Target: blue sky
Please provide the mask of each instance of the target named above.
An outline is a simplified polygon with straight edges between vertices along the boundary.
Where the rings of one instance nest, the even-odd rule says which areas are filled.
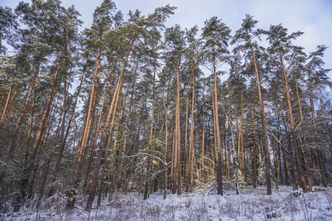
[[[239,28],[240,24],[246,13],[253,15],[255,19],[259,21],[258,27],[267,29],[272,24],[283,24],[291,32],[299,30],[306,32],[295,43],[305,48],[307,52],[315,50],[317,44],[324,44],[329,47],[326,53],[325,60],[327,68],[332,68],[332,1],[328,0],[115,0],[117,7],[125,14],[130,10],[139,9],[144,15],[152,12],[154,8],[169,4],[178,8],[168,21],[168,25],[180,24],[183,27],[189,28],[194,25],[203,26],[205,20],[213,16],[218,16],[234,31]],[[67,6],[75,5],[75,7],[82,15],[81,19],[84,21],[84,27],[88,27],[92,21],[92,15],[94,10],[103,0],[62,0],[63,4]],[[15,7],[19,1],[17,0],[0,0],[1,5],[11,7]],[[332,80],[332,71],[329,75]]]

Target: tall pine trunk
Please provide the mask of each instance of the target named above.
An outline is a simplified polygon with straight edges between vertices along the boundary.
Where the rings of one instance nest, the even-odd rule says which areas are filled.
[[[270,151],[269,150],[268,138],[267,131],[265,113],[265,109],[263,101],[262,89],[259,71],[257,65],[256,56],[253,50],[252,51],[253,55],[252,53],[254,68],[255,70],[256,82],[258,93],[260,111],[260,115],[262,123],[263,137],[262,135],[263,141],[263,145],[265,164],[265,171],[266,179],[267,191],[267,195],[271,195],[272,193],[271,169]]]
[[[220,131],[219,122],[218,101],[218,83],[216,69],[216,59],[217,58],[213,57],[213,75],[214,79],[213,98],[213,107],[214,127],[214,141],[215,149],[216,157],[215,155],[217,165],[216,168],[216,175],[218,187],[218,193],[219,195],[223,195],[223,181],[222,172],[223,174],[222,167],[222,154],[221,150]]]
[[[194,163],[193,163],[195,155],[194,153],[195,149],[195,82],[195,70],[196,69],[192,68],[192,88],[191,107],[191,112],[190,127],[189,154],[188,165],[189,165],[187,174],[187,178],[188,190],[191,191],[192,191],[193,174],[193,167]]]

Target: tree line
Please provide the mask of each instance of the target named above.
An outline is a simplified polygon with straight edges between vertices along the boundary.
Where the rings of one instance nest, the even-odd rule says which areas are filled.
[[[268,30],[259,29],[253,16],[246,15],[239,28],[232,33],[229,27],[217,16],[206,20],[201,30],[196,26],[184,29],[177,25],[168,28],[165,24],[176,8],[168,5],[158,8],[144,16],[139,10],[131,11],[125,17],[112,0],[105,0],[95,9],[91,26],[79,32],[82,23],[79,12],[73,7],[65,8],[59,0],[32,0],[31,3],[20,2],[15,9],[0,7],[0,176],[0,211],[19,211],[24,205],[39,209],[48,199],[65,200],[66,209],[73,209],[78,197],[87,196],[86,210],[90,210],[95,201],[98,207],[104,198],[112,199],[114,192],[139,191],[146,200],[152,192],[163,191],[165,199],[168,193],[179,194],[214,183],[218,194],[223,195],[224,188],[234,188],[238,194],[240,186],[250,185],[255,188],[259,185],[266,185],[267,195],[272,194],[272,186],[277,189],[279,185],[291,185],[295,189],[301,188],[307,193],[316,185],[327,186],[330,180],[332,145],[332,117],[330,91],[332,84],[327,75],[330,70],[325,67],[324,56],[327,46],[319,45],[314,52],[305,53],[305,49],[293,43],[303,32],[290,33],[283,25],[271,25]]]

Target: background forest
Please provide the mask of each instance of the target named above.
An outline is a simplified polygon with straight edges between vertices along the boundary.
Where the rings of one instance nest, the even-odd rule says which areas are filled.
[[[141,192],[146,200],[152,192],[162,191],[165,198],[171,193],[193,192],[198,187],[215,184],[218,194],[223,195],[224,188],[234,188],[237,193],[240,186],[266,186],[266,192],[269,196],[280,185],[288,185],[309,193],[316,184],[326,186],[331,182],[332,160],[332,126],[331,81],[327,75],[330,70],[324,64],[324,54],[328,47],[319,44],[314,52],[305,53],[304,48],[293,43],[303,32],[290,33],[282,24],[272,25],[266,30],[261,29],[253,16],[246,14],[238,30],[231,30],[219,17],[212,17],[206,20],[203,27],[182,28],[178,25],[166,28],[165,21],[174,13],[176,8],[168,5],[156,9],[149,14],[143,16],[138,10],[129,12],[125,17],[112,0],[105,0],[95,9],[92,25],[81,32],[79,14],[74,7],[65,8],[59,0],[32,0],[31,3],[20,2],[15,9],[0,6],[0,212],[19,211],[24,205],[38,209],[48,198],[64,199],[67,209],[74,208],[77,198],[87,195],[86,210],[91,210],[94,201],[99,206],[104,198],[112,199],[114,192]]]

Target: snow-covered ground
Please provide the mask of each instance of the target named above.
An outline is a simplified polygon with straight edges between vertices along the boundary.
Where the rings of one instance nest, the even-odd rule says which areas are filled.
[[[19,213],[11,214],[0,214],[0,220],[13,220],[17,221],[30,220],[45,220],[49,221],[54,220],[71,220],[80,221],[89,220],[104,221],[109,220],[130,221],[149,220],[153,221],[162,220],[186,220],[190,221],[201,220],[223,220],[227,221],[232,220],[236,221],[243,220],[245,221],[254,220],[260,221],[265,220],[296,220],[300,221],[319,220],[332,220],[332,188],[316,188],[317,191],[304,194],[297,191],[292,191],[291,187],[280,187],[278,191],[274,190],[273,195],[269,196],[265,195],[265,188],[260,186],[257,190],[247,187],[240,190],[240,195],[236,195],[234,191],[226,191],[224,196],[219,196],[211,191],[203,190],[188,194],[185,193],[180,196],[169,194],[164,201],[162,193],[158,193],[152,194],[148,200],[142,201],[142,195],[137,193],[119,194],[114,195],[112,202],[105,202],[100,208],[94,209],[89,213],[84,210],[84,199],[80,200],[74,210],[69,212],[63,212],[64,200],[60,201],[51,201],[44,205],[44,209],[37,212],[27,209]]]

